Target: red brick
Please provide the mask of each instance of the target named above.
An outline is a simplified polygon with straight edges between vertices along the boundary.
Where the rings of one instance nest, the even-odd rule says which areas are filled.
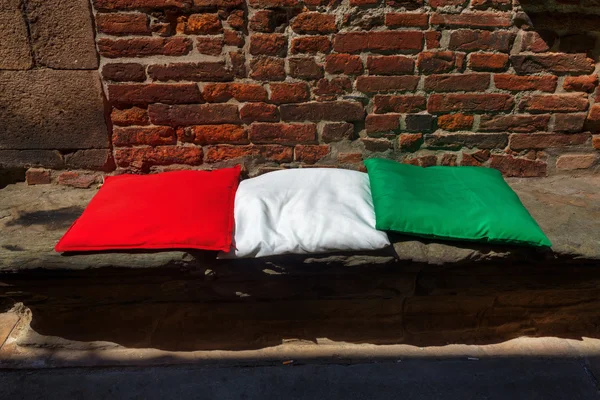
[[[511,56],[511,62],[513,66],[518,74],[550,73],[562,74],[568,73],[571,74],[588,74],[593,72],[595,68],[594,61],[583,54],[573,54],[551,53],[549,54],[523,55],[517,55]]]
[[[266,101],[268,96],[265,88],[261,85],[255,84],[233,83],[221,83],[217,84],[208,84],[204,86],[203,93],[203,98],[208,102],[226,102],[232,98],[241,102],[252,101]]]
[[[256,58],[251,61],[250,66],[251,70],[250,77],[257,80],[266,81],[279,81],[284,80],[286,76],[285,69],[285,64],[282,58],[264,57],[262,58]]]
[[[503,10],[508,10],[512,8],[512,0],[471,0],[471,8],[481,9],[485,9],[492,8]]]
[[[557,86],[557,82],[558,78],[555,76],[522,76],[507,74],[496,74],[494,77],[495,88],[517,92],[529,90],[538,90],[546,92],[554,92]]]
[[[290,7],[296,7],[300,5],[300,0],[248,0],[248,2],[252,7],[257,8],[269,8]]]
[[[462,159],[460,163],[461,166],[480,166],[487,161],[490,157],[490,151],[483,149],[470,153],[462,152]]]
[[[184,33],[189,34],[200,34],[202,35],[219,34],[223,32],[222,24],[217,14],[210,14],[204,13],[202,14],[193,14],[189,16],[185,24]]]
[[[500,170],[506,177],[542,177],[547,175],[547,164],[544,162],[536,160],[530,160],[523,158],[518,158],[508,155],[492,155],[491,160],[490,167]]]
[[[571,133],[584,131],[585,122],[587,117],[587,113],[576,113],[574,114],[555,114],[553,128],[552,130],[556,132],[571,132]]]
[[[255,122],[276,122],[280,120],[278,108],[275,105],[263,103],[246,103],[241,107],[240,112],[240,116],[243,121],[247,123]]]
[[[450,36],[449,49],[453,50],[468,51],[489,51],[494,50],[502,52],[509,52],[515,37],[514,33],[503,31],[464,30],[458,30],[452,32]]]
[[[568,170],[587,169],[592,167],[597,164],[598,160],[598,155],[594,154],[570,154],[568,155],[563,155],[558,158],[556,165],[557,169],[562,170]]]
[[[402,91],[415,91],[420,79],[418,76],[361,76],[357,78],[356,87],[358,91],[365,93],[389,92]]]
[[[508,142],[507,134],[501,133],[476,133],[468,132],[466,133],[440,133],[430,134],[425,136],[424,146],[431,149],[436,149],[457,150],[464,147],[470,148],[491,149],[500,149],[505,148]]]
[[[229,56],[231,61],[232,71],[237,78],[247,78],[246,61],[245,54],[240,51],[238,52],[229,52]]]
[[[254,31],[260,32],[269,33],[274,31],[276,26],[277,13],[273,11],[269,10],[260,10],[255,12],[249,21],[249,28]]]
[[[508,55],[504,54],[487,53],[475,53],[470,56],[469,64],[470,68],[476,71],[492,71],[496,72],[501,71],[505,71],[508,67],[509,59]]]
[[[369,7],[377,5],[380,1],[381,0],[350,0],[350,6],[355,7],[353,6],[362,7]]]
[[[288,121],[314,121],[318,122],[323,121],[362,121],[364,118],[364,111],[362,106],[359,102],[347,101],[336,101],[334,102],[315,102],[296,104],[285,104],[280,107],[280,111],[282,119]]]
[[[466,115],[458,113],[454,114],[443,115],[438,118],[438,127],[442,129],[450,131],[471,130],[473,126],[474,121],[474,117],[471,115]]]
[[[48,170],[40,168],[29,168],[26,172],[26,181],[28,185],[51,184],[51,172]]]
[[[576,94],[571,95],[534,95],[523,98],[518,108],[523,111],[527,111],[533,113],[556,112],[570,112],[585,111],[588,109],[589,103],[587,96]]]
[[[323,142],[327,143],[336,142],[344,140],[352,140],[354,137],[354,125],[351,123],[328,123],[323,126],[322,134],[321,134]]]
[[[219,37],[198,37],[196,43],[196,47],[199,53],[204,54],[216,56],[221,55],[223,49],[224,43],[223,38]]]
[[[361,153],[355,152],[340,152],[337,156],[337,162],[343,164],[349,164],[362,163],[363,161],[363,156]]]
[[[435,52],[423,52],[418,55],[417,64],[419,71],[426,74],[450,72],[456,68],[463,68],[456,53],[448,51],[437,51]]]
[[[106,64],[102,69],[102,75],[104,79],[119,82],[142,82],[146,80],[146,75],[145,68],[143,65],[135,63],[124,63],[120,64]]]
[[[440,48],[441,32],[435,31],[426,31],[425,34],[426,47],[428,50]]]
[[[595,75],[573,77],[567,76],[564,82],[563,87],[566,91],[570,91],[585,92],[589,93],[593,92],[598,85],[599,80],[597,74],[593,74]]]
[[[292,145],[300,143],[312,143],[316,141],[316,124],[299,124],[255,123],[250,126],[250,140],[254,143],[258,144],[262,143],[277,144],[285,144]]]
[[[148,109],[151,122],[157,125],[180,126],[200,125],[205,124],[240,123],[237,106],[233,104],[207,104],[175,105],[175,106],[160,104],[151,104]]]
[[[114,107],[111,114],[111,120],[113,124],[118,126],[141,125],[146,125],[149,123],[149,119],[148,114],[146,109],[137,107],[130,108],[121,110]]]
[[[301,58],[288,58],[290,72],[290,76],[296,78],[310,80],[314,80],[319,79],[324,77],[323,67],[317,63],[315,59],[311,57],[305,57]]]
[[[136,169],[147,170],[149,167],[157,165],[170,165],[174,164],[197,165],[202,164],[203,156],[203,152],[201,147],[163,146],[155,147],[125,147],[115,149],[115,159],[118,166],[124,168],[132,167]]]
[[[224,31],[223,40],[225,45],[230,46],[243,47],[245,43],[245,39],[243,34],[241,32],[237,32],[232,30],[226,30]]]
[[[287,49],[287,36],[280,34],[255,34],[250,37],[250,54],[255,55],[285,56]]]
[[[385,16],[385,25],[392,27],[416,27],[426,29],[429,27],[429,15],[422,13],[387,13]]]
[[[125,14],[117,13],[111,13],[109,14],[101,13],[96,14],[96,25],[99,32],[112,35],[146,35],[151,33],[148,24],[148,19],[145,14],[137,13],[129,13]]]
[[[586,122],[586,129],[588,129],[594,133],[600,131],[600,104],[595,104],[590,108]]]
[[[417,156],[419,157],[410,156],[404,159],[402,163],[407,164],[418,166],[425,167],[437,166],[437,156],[432,154],[431,155]]]
[[[135,105],[145,105],[151,103],[156,103],[179,104],[201,102],[202,98],[199,90],[196,84],[126,84],[122,85],[108,85],[108,97],[112,104]]]
[[[269,84],[271,93],[270,97],[270,101],[277,104],[288,103],[297,103],[309,100],[310,96],[310,92],[307,84],[303,82],[299,83],[273,83]]]
[[[337,31],[335,19],[335,15],[315,12],[300,13],[294,20],[291,25],[294,32],[301,34],[324,34],[333,33]]]
[[[430,22],[433,25],[438,25],[451,28],[461,27],[478,28],[493,28],[510,27],[512,24],[511,14],[507,13],[501,14],[497,13],[473,12],[474,13],[451,14],[432,14]]]
[[[367,67],[370,75],[396,75],[413,74],[415,63],[411,58],[403,56],[369,56],[367,59]]]
[[[92,0],[96,9],[107,10],[127,10],[145,8],[164,8],[168,7],[179,8],[186,8],[192,5],[192,0]]]
[[[180,140],[183,142],[191,142],[199,145],[220,144],[247,144],[249,143],[247,131],[239,125],[223,124],[221,125],[202,125],[187,127],[182,129],[178,132],[180,135]]]
[[[384,152],[388,150],[393,148],[393,144],[390,140],[383,138],[362,138],[360,139],[364,146],[367,151],[378,152]]]
[[[317,97],[317,101],[325,101],[334,100],[338,98],[339,96],[352,90],[352,82],[349,78],[343,77],[337,77],[330,79],[324,78],[319,80],[314,88],[313,92]]]
[[[365,122],[365,126],[367,133],[371,136],[375,133],[388,133],[396,131],[400,128],[400,114],[393,114],[377,115],[371,114],[366,116]]]
[[[176,63],[163,65],[157,64],[148,66],[148,74],[152,79],[160,81],[168,81],[172,80],[179,81],[184,80],[189,81],[212,82],[220,82],[233,80],[233,72],[222,62],[204,62],[200,63]]]
[[[578,145],[584,144],[590,139],[590,135],[580,133],[574,134],[537,133],[539,134],[513,134],[510,138],[510,148],[514,150],[542,149]]]
[[[363,64],[361,59],[359,56],[346,54],[331,54],[326,57],[325,71],[332,74],[337,74],[358,75],[362,74],[363,70]]]
[[[188,54],[192,49],[192,39],[179,37],[167,38],[154,37],[152,38],[140,38],[118,39],[115,40],[106,38],[100,38],[97,43],[99,53],[103,56],[108,58],[129,57],[140,57],[157,55],[174,56],[180,56]]]
[[[295,161],[302,162],[308,164],[313,164],[329,155],[330,151],[329,145],[296,145],[295,148]]]
[[[308,53],[312,54],[321,53],[328,53],[331,49],[331,42],[329,38],[325,36],[311,36],[307,37],[294,38],[292,41],[292,44],[290,52],[293,54],[302,53]]]
[[[205,161],[208,163],[212,163],[245,157],[257,158],[277,162],[289,162],[293,161],[293,148],[279,145],[270,145],[258,146],[254,145],[240,146],[216,145],[207,147]]]
[[[89,188],[98,181],[98,176],[94,174],[75,172],[77,171],[67,171],[61,173],[58,177],[58,184],[83,189]]]
[[[152,127],[135,127],[119,128],[117,127],[113,129],[113,144],[118,147],[126,146],[149,145],[153,146],[164,145],[172,145],[178,143],[174,129],[170,127],[160,126],[154,126]]]
[[[466,2],[466,0],[429,0],[429,5],[434,8],[446,7],[447,6],[463,6]]]
[[[443,154],[439,164],[442,166],[457,166],[457,160],[458,158],[456,154],[450,154],[446,153],[448,154]]]
[[[550,120],[550,115],[485,115],[481,117],[479,130],[483,132],[505,132],[528,133],[539,131],[546,131]]]
[[[376,52],[383,51],[391,51],[417,53],[423,49],[423,33],[418,31],[376,31],[372,32],[353,32],[338,34],[334,40],[334,51],[341,53],[356,53],[366,51],[372,51]]]
[[[596,150],[600,150],[600,135],[595,135],[594,137],[593,135],[592,142],[593,146]]]
[[[539,32],[523,32],[521,47],[521,51],[528,51],[537,53],[546,52],[551,49],[551,44],[549,44],[545,38],[541,36]]]
[[[193,0],[193,4],[195,7],[212,8],[222,8],[226,9],[233,8],[237,8],[245,4],[244,0]]]
[[[418,150],[423,142],[423,135],[420,133],[416,133],[412,134],[402,134],[398,137],[398,141],[399,147],[401,151],[408,151],[412,152]]]
[[[385,3],[387,6],[397,8],[403,8],[407,10],[414,10],[419,8],[423,6],[424,4],[424,0],[386,0]]]
[[[230,27],[237,30],[241,30],[244,28],[245,24],[245,20],[244,11],[242,10],[236,10],[232,11],[227,20],[228,23]]]
[[[514,101],[513,96],[502,94],[432,94],[429,98],[427,109],[430,113],[445,113],[458,111],[463,112],[478,112],[501,111],[510,111],[514,105]]]
[[[447,92],[458,91],[486,91],[489,87],[491,78],[489,74],[455,74],[453,75],[432,75],[425,77],[424,89],[427,91]]]
[[[376,95],[373,100],[374,104],[374,112],[378,114],[391,112],[402,113],[412,113],[422,111],[426,109],[426,100],[424,96],[416,96],[408,95],[404,96],[386,95]]]

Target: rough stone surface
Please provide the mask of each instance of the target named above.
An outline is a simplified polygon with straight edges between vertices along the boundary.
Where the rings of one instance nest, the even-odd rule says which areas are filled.
[[[70,149],[109,148],[109,138],[104,117],[104,106],[99,78],[96,71],[59,71],[47,69],[26,71],[0,71],[0,122],[0,149]]]
[[[4,0],[0,8],[0,69],[18,70],[29,69],[32,65],[32,59],[29,45],[27,29],[24,17],[22,13],[20,0]]]
[[[31,22],[30,26],[33,50],[36,62],[40,65],[56,69],[98,69],[98,59],[95,48],[94,36],[90,6],[88,0],[26,0],[28,17]],[[68,77],[64,77],[65,82]]]

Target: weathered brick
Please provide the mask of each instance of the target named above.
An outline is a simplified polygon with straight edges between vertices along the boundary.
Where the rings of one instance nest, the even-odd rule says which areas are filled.
[[[357,90],[366,93],[388,92],[403,91],[415,91],[419,82],[419,76],[361,76],[357,78],[356,85]]]
[[[269,85],[271,94],[270,95],[270,101],[277,104],[288,103],[296,103],[308,101],[310,98],[310,92],[307,84],[303,82],[298,83],[272,83]]]
[[[489,149],[500,149],[505,148],[508,143],[508,138],[507,134],[501,133],[444,133],[442,134],[437,133],[425,135],[423,146],[432,149],[436,149],[457,150],[464,147],[470,148]]]
[[[537,90],[547,92],[554,92],[557,86],[558,77],[554,76],[522,76],[507,74],[496,74],[494,77],[495,88],[517,92],[529,90]]]
[[[127,10],[145,8],[165,8],[169,7],[178,8],[187,8],[193,4],[192,0],[92,0],[96,9],[107,10]]]
[[[198,37],[196,43],[196,47],[199,53],[209,55],[217,56],[221,54],[223,49],[224,43],[223,38],[219,37]]]
[[[345,101],[336,101],[334,102],[315,102],[296,104],[285,104],[280,107],[280,111],[282,119],[288,121],[314,121],[318,122],[323,121],[360,121],[364,119],[364,111],[362,106],[359,102]]]
[[[380,0],[350,0],[349,4],[350,4],[351,7],[357,6],[355,7],[370,7],[374,6],[378,4]]]
[[[592,137],[588,134],[579,133],[573,134],[538,133],[536,134],[512,134],[510,138],[510,148],[514,150],[544,149],[549,148],[581,145],[587,142]]]
[[[296,161],[308,164],[314,164],[320,160],[326,157],[330,153],[330,149],[329,145],[297,145],[294,150],[295,156]]]
[[[403,56],[369,56],[367,59],[367,67],[370,75],[396,75],[413,74],[415,63],[411,58]]]
[[[432,94],[429,98],[427,109],[430,113],[445,113],[458,111],[461,112],[478,112],[501,111],[510,111],[514,105],[514,99],[511,95],[497,94]]]
[[[437,166],[437,156],[433,154],[427,154],[429,155],[415,156],[410,156],[406,158],[402,161],[404,164],[408,164],[417,166],[426,167]]]
[[[26,172],[26,181],[28,185],[51,184],[51,174],[50,170],[39,168],[29,168]]]
[[[271,104],[261,103],[246,103],[241,107],[240,112],[240,116],[243,121],[247,123],[256,122],[276,122],[280,119],[278,110],[277,106]]]
[[[314,80],[319,79],[324,77],[323,67],[317,63],[315,59],[311,57],[304,57],[300,58],[288,58],[290,72],[290,76],[296,78],[310,80]]]
[[[327,143],[336,142],[344,140],[352,140],[354,137],[354,125],[351,123],[328,123],[323,126],[321,137],[323,142]]]
[[[185,23],[184,32],[186,34],[200,34],[202,35],[219,34],[223,32],[222,24],[217,14],[201,13],[203,14],[194,14],[190,15]]]
[[[153,126],[151,127],[133,127],[121,128],[117,127],[113,129],[113,135],[112,137],[114,146],[120,147],[125,146],[148,145],[154,146],[163,145],[173,145],[177,143],[177,137],[174,129],[170,127],[160,126]]]
[[[592,167],[597,164],[598,160],[598,155],[594,154],[569,154],[567,155],[563,155],[558,158],[556,165],[557,169],[562,170],[568,170],[587,169]]]
[[[461,60],[464,60],[464,56],[459,58],[456,53],[448,51],[436,51],[434,52],[423,52],[418,55],[417,64],[420,71],[425,74],[450,72],[456,68],[462,68]]]
[[[466,115],[458,113],[456,114],[451,114],[443,115],[439,116],[437,122],[439,128],[450,131],[471,130],[473,126],[474,121],[474,117],[471,115]]]
[[[426,31],[425,34],[426,47],[428,50],[440,48],[440,44],[441,38],[442,37],[441,32],[435,31]]]
[[[437,13],[432,15],[430,21],[431,25],[438,25],[444,27],[455,28],[459,27],[478,28],[506,28],[512,25],[511,13],[499,13],[477,12],[472,13],[452,14],[441,14]]]
[[[149,119],[148,114],[146,109],[137,107],[134,107],[121,110],[116,108],[113,109],[111,115],[111,120],[113,124],[118,126],[141,125],[146,125],[149,123]]]
[[[229,83],[225,83],[223,84],[208,84],[204,86],[203,97],[207,102],[226,102],[232,98],[241,102],[250,101],[265,101],[267,98],[267,93],[263,86],[255,84]]]
[[[410,113],[422,111],[426,109],[426,98],[423,96],[416,96],[408,95],[404,96],[386,95],[376,95],[374,98],[374,112],[379,114],[391,112],[402,113]]]
[[[488,160],[489,160],[491,154],[489,150],[481,149],[483,150],[479,150],[472,152],[462,152],[462,159],[460,163],[461,166],[480,166]]]
[[[489,51],[493,50],[503,52],[509,52],[510,49],[515,38],[515,34],[504,31],[461,30],[457,30],[452,32],[450,36],[449,49],[453,50],[468,51]]]
[[[158,146],[156,147],[125,147],[115,149],[115,160],[118,166],[125,168],[132,167],[136,169],[146,170],[150,167],[157,165],[169,165],[173,164],[196,165],[202,164],[203,155],[202,148],[198,147],[166,146]]]
[[[99,53],[103,56],[108,58],[129,57],[141,57],[158,55],[173,56],[180,56],[188,54],[192,49],[192,43],[191,39],[182,37],[164,38],[157,37],[149,38],[143,38],[115,39],[101,38],[97,41]]]
[[[227,21],[230,27],[237,30],[241,30],[244,28],[245,24],[245,20],[244,11],[242,10],[236,10],[232,11],[227,19]]]
[[[199,145],[222,144],[249,144],[248,134],[242,126],[229,124],[222,124],[220,125],[202,125],[186,127],[178,131],[180,140],[183,142],[191,142]]]
[[[343,164],[354,164],[361,163],[362,165],[363,160],[363,156],[361,153],[355,152],[341,152],[337,154],[337,162]]]
[[[583,131],[587,115],[586,113],[575,113],[573,114],[555,114],[554,124],[552,130],[558,132],[579,132]]]
[[[337,31],[335,19],[335,15],[316,12],[306,12],[298,15],[291,24],[292,29],[297,33],[302,34],[324,34],[333,33]]]
[[[148,68],[148,74],[152,79],[160,81],[179,81],[184,80],[189,81],[212,82],[221,82],[233,80],[233,72],[222,62],[202,62],[200,63],[176,63],[163,65],[159,64],[150,65]]]
[[[359,56],[346,54],[331,54],[326,57],[325,71],[332,74],[337,74],[358,75],[362,74],[363,70],[363,64],[361,59]]]
[[[414,27],[426,29],[429,27],[429,15],[422,13],[386,13],[385,18],[385,25],[392,27]]]
[[[564,82],[563,87],[566,91],[570,91],[585,92],[590,93],[594,91],[598,85],[599,80],[597,74],[593,74],[595,75],[571,77],[573,76],[566,77]]]
[[[264,81],[279,81],[284,80],[286,76],[285,69],[285,64],[283,58],[264,57],[253,59],[250,63],[251,72],[250,77],[257,80]]]
[[[414,10],[419,8],[423,6],[424,4],[424,0],[386,0],[385,3],[387,6],[397,8],[403,8],[407,10]]]
[[[362,138],[360,139],[364,146],[367,151],[378,152],[384,152],[388,150],[393,148],[393,142],[387,139],[383,138]]]
[[[424,89],[427,91],[445,92],[460,91],[486,91],[489,87],[491,79],[489,74],[455,74],[453,75],[432,75],[425,77]]]
[[[232,71],[237,78],[247,78],[247,71],[245,63],[246,63],[246,58],[244,53],[240,51],[241,52],[229,52],[229,56],[231,61]]]
[[[238,107],[233,104],[202,104],[180,105],[151,104],[148,110],[151,122],[158,125],[175,126],[173,127],[208,124],[237,123],[241,122],[238,113]]]
[[[539,131],[546,131],[550,120],[550,115],[484,115],[481,117],[479,130],[483,132],[505,132],[528,133]]]
[[[255,34],[250,37],[250,54],[255,55],[266,55],[283,57],[287,52],[287,36],[280,34]]]
[[[271,10],[260,10],[255,12],[249,20],[249,28],[254,31],[268,33],[274,32],[277,25],[279,25],[279,21],[281,14]],[[286,17],[285,13],[283,16]]]
[[[593,105],[590,109],[587,117],[586,124],[585,123],[586,128],[595,133],[600,131],[600,103],[598,103]]]
[[[596,150],[600,150],[600,135],[595,135],[594,137],[593,135],[592,142],[593,146]]]
[[[316,140],[316,136],[317,132],[315,124],[299,124],[255,123],[250,126],[250,130],[249,137],[252,142],[258,144],[262,143],[277,144],[283,144],[294,145],[300,143],[314,143]]]
[[[474,53],[470,55],[469,64],[470,68],[476,71],[492,71],[496,72],[501,71],[505,71],[508,67],[509,59],[508,55],[504,54],[488,53]]]
[[[349,78],[343,77],[338,77],[330,79],[325,78],[321,79],[316,83],[316,87],[313,89],[313,93],[317,96],[317,101],[324,101],[335,100],[339,96],[352,90],[352,82]]]
[[[144,105],[154,103],[180,104],[201,102],[202,98],[199,90],[196,84],[124,84],[120,85],[108,85],[108,96],[111,103],[125,105]]]
[[[536,160],[531,160],[524,158],[518,158],[508,155],[492,155],[491,158],[490,167],[500,170],[506,177],[542,177],[547,175],[547,165],[545,162]]]
[[[117,82],[142,82],[146,80],[146,75],[145,68],[143,65],[135,63],[124,63],[120,64],[107,64],[102,67],[102,75],[105,79]]]
[[[392,133],[396,131],[400,128],[400,114],[391,114],[379,115],[371,114],[366,116],[365,122],[365,126],[367,133],[371,136],[382,136],[380,135],[372,135],[375,134],[388,133]]]
[[[248,0],[248,2],[252,7],[257,8],[270,8],[291,7],[296,7],[300,5],[300,0]]]
[[[429,114],[410,114],[405,117],[405,122],[407,132],[429,132],[436,129],[435,128],[436,117]]]
[[[65,171],[59,175],[57,180],[58,184],[83,189],[91,188],[90,187],[97,182],[98,178],[96,174],[83,173],[74,171]]]
[[[401,151],[407,151],[411,152],[415,151],[419,149],[423,142],[423,136],[420,132],[415,134],[403,134],[399,135],[398,140],[398,144]]]
[[[315,54],[318,53],[326,53],[330,52],[331,48],[331,42],[329,38],[325,36],[310,36],[306,37],[293,38],[290,51],[292,54],[303,53]]]
[[[148,23],[148,19],[146,15],[141,13],[98,13],[95,20],[98,31],[102,33],[113,35],[147,35],[151,33]]]
[[[212,8],[221,8],[226,9],[239,7],[245,4],[245,0],[193,0],[193,4],[195,7]]]
[[[511,62],[515,70],[519,74],[552,73],[559,74],[588,74],[594,71],[595,65],[593,60],[589,58],[584,54],[570,54],[553,53],[549,54],[521,55],[515,55],[511,56]]]
[[[466,2],[466,0],[429,0],[429,5],[434,8],[437,8],[451,6],[464,6]]]
[[[547,35],[542,36],[542,34],[537,32],[523,32],[522,36],[521,45],[521,51],[523,52],[528,51],[538,53],[546,52],[550,50],[550,49],[554,43],[555,37],[548,38]]]
[[[533,113],[556,112],[570,112],[585,111],[588,109],[589,103],[587,96],[583,94],[576,94],[562,95],[533,95],[523,98],[518,108],[523,111],[527,111]]]
[[[231,30],[224,30],[223,39],[224,44],[228,46],[244,47],[245,43],[245,39],[244,35],[240,32],[238,32]]]
[[[279,145],[251,145],[241,146],[219,145],[209,146],[206,149],[205,161],[208,163],[212,163],[246,157],[257,158],[277,162],[289,162],[293,161],[293,148]]]
[[[486,9],[491,8],[503,10],[510,10],[512,7],[512,0],[471,0],[471,7],[477,9]]]
[[[349,32],[336,35],[333,46],[335,51],[341,53],[356,53],[366,51],[380,52],[381,51],[391,51],[415,53],[423,50],[423,33],[418,31],[374,31],[372,32]]]

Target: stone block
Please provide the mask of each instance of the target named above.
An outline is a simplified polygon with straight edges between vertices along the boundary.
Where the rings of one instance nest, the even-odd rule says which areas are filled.
[[[17,70],[24,70],[32,67],[32,59],[27,34],[27,28],[24,17],[22,13],[21,0],[4,0],[0,6],[0,46],[0,69]]]

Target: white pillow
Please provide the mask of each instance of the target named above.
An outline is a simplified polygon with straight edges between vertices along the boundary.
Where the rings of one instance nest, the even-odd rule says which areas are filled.
[[[273,172],[241,182],[235,198],[235,231],[233,249],[229,253],[221,254],[220,258],[261,257],[289,253],[300,254],[321,253],[341,251],[360,251],[381,249],[391,244],[385,232],[375,230],[375,216],[368,175],[360,172],[340,169],[293,169]]]

